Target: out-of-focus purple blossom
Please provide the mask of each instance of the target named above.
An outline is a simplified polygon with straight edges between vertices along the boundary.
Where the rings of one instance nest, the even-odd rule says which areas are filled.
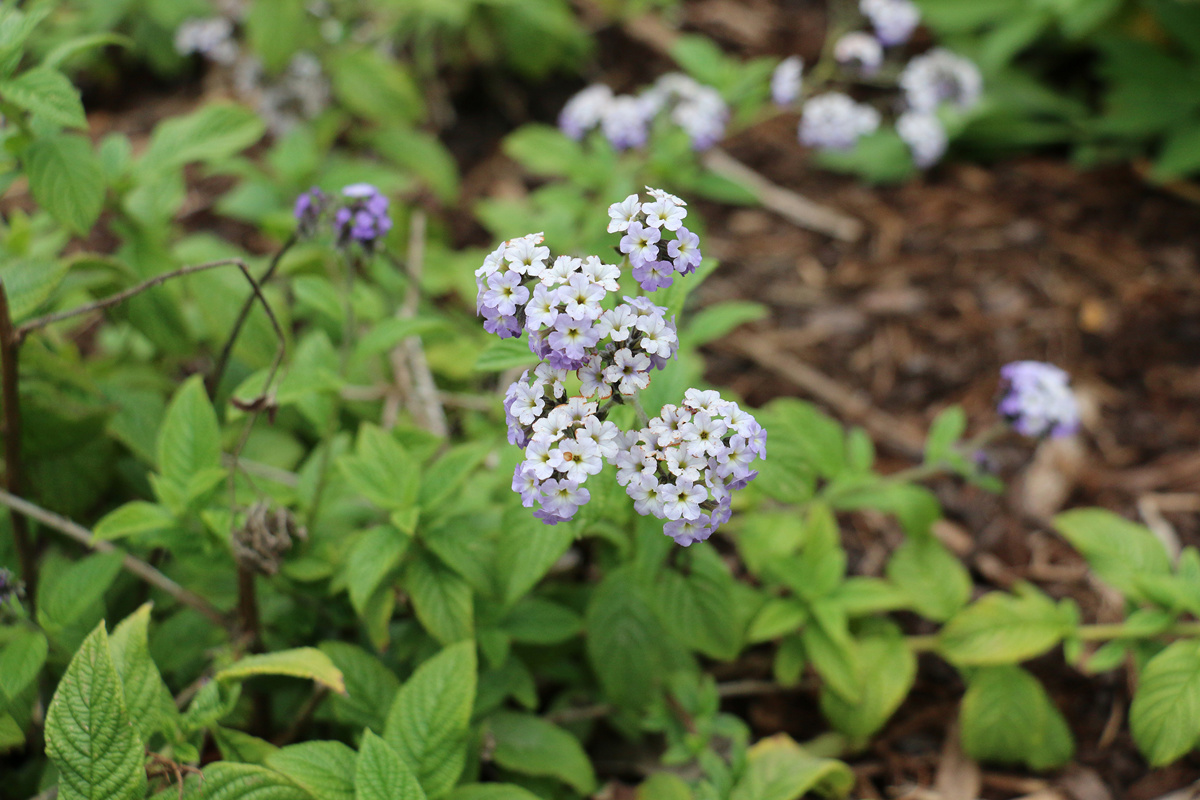
[[[864,75],[872,75],[878,71],[883,61],[883,49],[879,40],[869,34],[859,31],[855,31],[843,35],[837,42],[834,48],[834,57],[839,64],[856,68]]]
[[[0,606],[4,605],[14,598],[19,598],[22,594],[21,584],[9,569],[0,567]]]
[[[867,105],[858,103],[844,93],[831,92],[811,98],[805,103],[798,131],[799,142],[808,146],[833,150],[847,150],[852,148],[860,137],[877,131],[880,123],[880,115],[875,109]]]
[[[646,112],[644,105],[634,96],[620,95],[612,98],[607,104],[600,122],[600,128],[614,149],[623,150],[639,147],[645,144],[649,134],[650,117]]]
[[[920,11],[910,0],[860,0],[859,9],[870,21],[880,42],[888,47],[906,43],[920,21]]]
[[[908,145],[915,164],[922,169],[926,169],[939,161],[945,153],[948,145],[947,135],[944,126],[935,114],[925,112],[907,111],[898,117],[895,124],[898,135]]]
[[[297,198],[294,205],[294,217],[297,223],[297,236],[301,238],[310,238],[318,233],[321,221],[330,203],[330,198],[318,188],[314,187],[309,190],[300,194]]]
[[[594,84],[579,92],[569,100],[560,113],[558,122],[561,130],[570,137],[577,140],[582,139],[585,134],[600,123],[613,96],[611,89],[604,84]]]
[[[222,64],[231,64],[237,59],[239,51],[238,45],[233,38],[233,23],[228,19],[219,16],[210,18],[194,18],[185,20],[176,30],[174,40],[175,50],[181,55],[201,54],[215,62]]]
[[[949,103],[964,111],[972,108],[978,103],[982,93],[982,76],[974,63],[943,48],[936,48],[912,59],[900,75],[899,86],[903,90],[908,108],[918,111],[933,112],[943,103]]]
[[[1067,436],[1077,431],[1079,426],[1078,403],[1070,387],[1068,373],[1048,363],[1032,361],[1018,361],[1004,366],[1001,370],[1001,377],[1004,383],[1004,393],[998,405],[998,411],[1019,433],[1032,437],[1050,436],[1055,437]]]
[[[346,245],[352,242],[356,242],[370,253],[392,227],[392,222],[388,213],[389,201],[375,186],[365,183],[360,183],[347,186],[342,189],[342,206],[334,213],[334,227],[339,244]]]
[[[803,83],[803,60],[796,56],[787,57],[777,65],[772,75],[770,88],[773,102],[779,106],[788,106],[795,102],[801,95]]]

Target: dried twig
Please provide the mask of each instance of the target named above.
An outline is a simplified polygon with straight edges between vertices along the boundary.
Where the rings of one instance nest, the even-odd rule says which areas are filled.
[[[0,490],[0,503],[12,510],[63,534],[88,548],[101,553],[116,552],[122,554],[122,566],[128,571],[169,595],[182,604],[192,608],[219,625],[228,626],[226,616],[202,597],[181,586],[148,563],[120,550],[108,541],[95,539],[92,532],[75,522],[3,490]]]
[[[761,366],[790,381],[822,402],[830,406],[844,419],[862,424],[872,435],[897,451],[909,457],[919,459],[923,456],[924,434],[905,422],[875,407],[864,393],[850,389],[792,355],[780,350],[766,340],[744,335],[729,338],[722,346],[751,359]]]
[[[406,401],[410,412],[426,430],[440,437],[447,437],[448,429],[443,407],[419,336],[410,336],[396,346],[389,355],[397,390],[386,399],[383,415],[383,426],[388,430],[395,425],[399,405],[402,399]],[[397,313],[399,319],[411,319],[417,315],[420,298],[420,282],[423,269],[427,219],[424,210],[414,209],[412,213],[408,246],[404,265],[409,282],[404,301]]]
[[[773,183],[756,171],[737,160],[721,149],[715,148],[703,154],[702,162],[711,170],[741,185],[750,191],[764,207],[778,214],[799,227],[825,234],[842,241],[851,242],[857,241],[863,235],[864,226],[861,221],[829,207],[817,203],[795,192]]]

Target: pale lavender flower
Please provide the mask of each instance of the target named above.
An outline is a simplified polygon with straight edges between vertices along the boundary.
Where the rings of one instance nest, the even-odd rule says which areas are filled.
[[[801,96],[803,63],[802,59],[796,56],[791,56],[780,62],[773,72],[771,80],[771,94],[774,104],[781,106],[789,106]]]
[[[914,111],[933,112],[943,103],[949,103],[961,110],[968,110],[977,105],[982,94],[982,76],[974,63],[943,48],[936,48],[912,59],[899,76],[899,86],[904,92],[907,106]]]
[[[928,168],[939,161],[945,153],[948,145],[946,130],[936,115],[928,112],[906,111],[897,118],[895,125],[897,133],[909,148],[915,164],[922,169]]]
[[[595,84],[584,89],[572,97],[560,112],[559,127],[568,136],[577,140],[582,138],[589,131],[600,123],[604,116],[608,105],[614,96],[610,88],[601,84]]]
[[[638,219],[641,209],[641,204],[637,194],[631,194],[621,202],[610,205],[609,210],[610,221],[607,228],[608,233],[622,232],[626,231],[631,223]]]
[[[848,96],[838,92],[831,92],[811,98],[804,106],[798,132],[800,142],[808,146],[833,150],[847,150],[852,148],[861,136],[876,132],[880,123],[880,114],[872,107],[858,103]]]
[[[883,49],[878,39],[866,33],[859,31],[855,31],[843,35],[837,42],[834,48],[834,58],[841,64],[845,66],[853,66],[866,75],[873,75],[881,67],[883,60]]]
[[[998,405],[998,411],[1019,433],[1032,437],[1059,437],[1071,435],[1079,429],[1079,412],[1077,400],[1070,387],[1068,373],[1048,363],[1032,361],[1020,361],[1008,364],[1001,369],[1001,376],[1005,384],[1005,392]]]
[[[860,0],[860,10],[870,21],[880,41],[887,46],[893,46],[905,43],[920,22],[920,11],[910,0]]]
[[[620,251],[629,255],[631,262],[635,265],[648,261],[658,260],[658,248],[657,244],[661,238],[661,232],[656,228],[644,226],[634,221],[629,226],[625,236],[620,241]]]
[[[654,201],[642,204],[641,209],[646,216],[646,224],[654,228],[663,228],[669,231],[679,231],[683,220],[687,215],[687,211],[684,207],[677,205],[666,199],[655,199]]]
[[[297,235],[301,238],[310,238],[318,232],[321,221],[330,204],[330,198],[316,186],[308,191],[300,194],[295,201],[293,213],[297,223]]]
[[[676,239],[669,242],[667,248],[668,255],[672,258],[675,268],[680,274],[685,275],[695,271],[703,259],[699,247],[699,237],[694,233],[681,226],[676,232]]]

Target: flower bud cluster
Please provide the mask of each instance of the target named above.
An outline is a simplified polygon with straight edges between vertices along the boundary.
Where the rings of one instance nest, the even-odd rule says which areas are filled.
[[[975,107],[982,93],[982,79],[975,64],[942,48],[936,48],[913,58],[901,69],[897,85],[901,95],[896,104],[895,129],[918,167],[927,168],[938,162],[946,151],[949,137],[938,110],[947,104],[962,112]],[[859,0],[859,10],[872,29],[847,32],[836,42],[831,54],[842,70],[839,81],[852,84],[856,78],[869,78],[879,72],[887,55],[886,49],[906,44],[920,21],[920,12],[911,0]],[[803,145],[832,150],[852,149],[861,137],[878,131],[883,118],[878,110],[855,100],[846,92],[832,90],[804,99],[797,135]],[[802,100],[802,64],[797,57],[786,58],[777,66],[771,81],[772,97],[777,105],[789,107]]]
[[[688,389],[682,406],[667,405],[644,429],[621,434],[616,459],[617,479],[634,502],[636,512],[668,521],[663,531],[683,546],[707,539],[717,527],[730,519],[731,492],[745,487],[758,473],[750,468],[755,458],[766,458],[766,431],[733,401],[722,400],[717,392]]]
[[[297,224],[297,235],[305,239],[319,233],[328,215],[332,212],[332,231],[339,247],[348,247],[355,242],[370,254],[393,226],[389,213],[389,199],[374,186],[365,182],[344,187],[337,197],[331,196],[315,187],[301,194],[296,200],[293,211]]]
[[[707,538],[729,515],[729,495],[755,477],[749,463],[765,454],[765,432],[750,416],[715,393],[689,389],[683,407],[668,406],[643,429],[625,432],[607,418],[609,410],[649,386],[652,371],[663,368],[678,350],[678,336],[666,309],[644,296],[619,296],[621,269],[593,257],[552,256],[541,234],[532,234],[500,244],[476,271],[478,311],[488,331],[506,339],[528,334],[530,348],[542,361],[507,388],[504,403],[509,442],[524,449],[524,458],[514,471],[512,487],[547,525],[569,520],[592,496],[584,484],[607,464],[613,465],[639,513],[668,520],[666,533],[685,545]],[[649,202],[634,194],[610,207],[608,232],[623,234],[620,247],[643,290],[652,291],[696,270],[700,262],[697,237],[681,224],[687,214],[683,200],[651,188]],[[567,391],[573,372],[580,388],[573,397]]]
[[[1077,400],[1070,387],[1068,374],[1060,368],[1047,363],[1032,361],[1018,361],[1001,368],[1001,378],[1005,385],[1005,391],[998,405],[998,411],[1018,433],[1035,438],[1044,436],[1061,437],[1073,434],[1079,428],[1079,412]]]
[[[622,150],[644,146],[648,138],[651,124],[658,115],[665,112],[670,121],[687,133],[695,150],[708,149],[723,137],[729,114],[728,107],[719,92],[680,73],[668,73],[637,95],[616,95],[606,85],[594,84],[584,89],[571,98],[560,113],[559,128],[571,138],[580,139],[593,129],[599,128],[615,149]]]

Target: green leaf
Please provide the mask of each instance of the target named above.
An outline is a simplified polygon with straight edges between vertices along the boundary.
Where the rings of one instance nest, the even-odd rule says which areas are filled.
[[[502,767],[528,775],[554,777],[564,782],[580,793],[586,795],[596,790],[596,778],[590,762],[579,741],[568,732],[535,715],[501,711],[489,719],[489,729],[495,739],[494,760]]]
[[[1145,599],[1138,585],[1138,579],[1170,575],[1170,559],[1162,544],[1149,529],[1104,510],[1092,508],[1072,510],[1056,516],[1053,522],[1056,529],[1081,553],[1097,576],[1131,599]]]
[[[364,735],[358,756],[355,774],[355,800],[425,800],[426,796],[413,772],[388,743],[369,730]]]
[[[493,449],[491,442],[462,444],[451,448],[444,453],[424,472],[419,494],[419,502],[423,512],[435,513],[440,509],[454,506],[452,499],[460,490],[474,471]]]
[[[437,196],[443,203],[452,204],[459,197],[459,174],[457,162],[442,142],[436,137],[424,131],[395,126],[376,131],[371,140],[373,148],[382,156],[397,166],[421,179]]]
[[[631,573],[626,570],[616,570],[604,578],[594,591],[586,612],[587,652],[592,666],[607,696],[623,707],[631,709],[644,708],[655,698],[669,659],[664,648],[668,634],[643,596]]]
[[[1200,736],[1200,642],[1188,640],[1173,643],[1151,659],[1142,671],[1130,710],[1130,726],[1135,742],[1152,766],[1159,767],[1172,762],[1194,749]]]
[[[265,765],[288,777],[315,797],[325,800],[355,800],[355,775],[356,753],[343,743],[335,741],[310,741],[277,749],[266,757]]]
[[[916,675],[916,657],[897,630],[890,634],[864,637],[856,642],[857,681],[860,688],[859,703],[848,703],[838,694],[823,687],[820,698],[822,711],[835,728],[847,736],[856,747],[865,746],[872,735],[883,726],[908,695]]]
[[[785,447],[794,449],[802,460],[821,476],[831,479],[840,474],[845,466],[845,450],[842,426],[832,418],[817,409],[815,405],[804,401],[787,399],[774,401],[769,407],[768,418],[773,421],[772,429],[781,428],[780,434],[786,438]]]
[[[48,652],[48,641],[41,631],[26,629],[18,629],[13,637],[0,652],[0,712],[4,711],[14,701],[34,682],[45,663]]]
[[[56,125],[74,128],[87,128],[87,121],[78,91],[67,76],[55,69],[47,67],[36,67],[23,73],[14,80],[0,82],[0,95],[12,103]]]
[[[166,411],[157,440],[158,471],[165,479],[181,489],[186,489],[192,477],[205,470],[221,469],[221,451],[220,432],[216,414],[208,398],[200,375],[193,375],[177,391]]]
[[[1023,763],[1035,770],[1045,770],[1065,764],[1073,755],[1074,743],[1069,727],[1040,684],[1032,675],[1017,666],[1007,665],[976,670],[968,677],[968,689],[963,699],[960,717],[962,746],[965,752],[976,760],[1006,763]]]
[[[340,694],[344,694],[346,690],[342,674],[325,653],[311,647],[302,647],[277,652],[247,656],[217,672],[215,677],[221,682],[238,681],[260,675],[281,675],[309,679]]]
[[[35,198],[54,218],[81,236],[89,231],[102,210],[105,193],[105,180],[100,162],[87,139],[78,135],[61,134],[36,139],[23,156],[31,190]]]
[[[789,597],[787,598],[772,598],[765,603],[753,619],[747,632],[747,643],[759,643],[775,639],[785,635],[798,632],[808,619],[806,607],[802,601]]]
[[[70,261],[66,259],[45,260],[17,258],[6,260],[0,267],[0,276],[8,297],[9,312],[14,322],[20,323],[29,317],[52,296],[70,270]]]
[[[503,630],[518,642],[543,645],[556,644],[578,636],[583,630],[583,620],[573,609],[540,597],[526,597],[517,603],[501,623]]]
[[[950,619],[964,607],[970,597],[972,586],[971,577],[958,558],[932,535],[909,538],[893,555],[886,566],[887,576],[904,595],[909,606],[926,618],[940,622]]]
[[[546,526],[534,518],[523,508],[513,508],[505,513],[496,552],[496,571],[502,582],[502,596],[506,605],[511,604],[528,593],[563,555],[575,540],[575,535],[570,525]]]
[[[680,778],[673,774],[665,772],[658,772],[653,774],[637,787],[636,800],[694,800],[694,795],[690,787]]]
[[[378,732],[384,731],[387,712],[391,707],[400,684],[394,673],[377,658],[357,646],[342,642],[331,641],[321,643],[320,650],[326,654],[343,675],[346,692],[345,696],[334,696],[330,699],[336,718],[357,727],[368,727]]]
[[[269,742],[239,730],[214,724],[208,728],[225,761],[264,765],[268,757],[280,749]]]
[[[847,151],[822,150],[815,152],[815,160],[821,166],[835,171],[856,174],[868,182],[878,184],[899,182],[911,177],[917,171],[907,146],[894,129],[883,129],[859,139],[854,148]]]
[[[335,95],[351,111],[370,120],[393,125],[400,121],[416,121],[424,115],[422,95],[411,75],[395,60],[387,58],[373,48],[340,49],[326,65],[330,71]]]
[[[476,689],[476,656],[474,642],[468,641],[452,645],[421,665],[399,691],[389,713],[383,738],[415,772],[425,793],[435,800],[449,792],[460,776],[465,765],[470,716]]]
[[[815,757],[785,734],[778,734],[758,742],[749,750],[747,768],[730,795],[731,800],[798,800],[809,792],[816,792],[826,796],[839,797],[848,794],[855,781],[854,774],[847,765],[833,759]]]
[[[954,405],[943,410],[934,420],[930,428],[925,445],[925,462],[929,464],[935,464],[941,461],[964,434],[967,423],[966,415],[961,406]]]
[[[693,553],[690,574],[685,575],[673,569],[663,569],[654,585],[654,604],[664,624],[671,627],[682,644],[703,654],[721,660],[733,660],[740,650],[741,638],[734,602],[734,581],[723,561],[710,549],[698,549]]]
[[[769,312],[765,306],[759,303],[747,301],[725,301],[707,307],[692,316],[680,334],[680,347],[696,347],[719,339],[741,325],[766,318]]]
[[[539,800],[539,796],[533,794],[524,788],[510,784],[490,783],[486,784],[470,784],[457,787],[449,796],[449,800]]]
[[[318,800],[289,778],[275,771],[259,765],[233,763],[222,761],[208,765],[203,771],[203,800]]]
[[[859,667],[853,640],[849,636],[847,621],[843,610],[829,600],[822,600],[812,604],[810,609],[813,617],[813,624],[808,625],[801,634],[805,650],[814,668],[822,678],[825,686],[842,697],[847,703],[856,704],[861,701],[861,689],[858,678]]]
[[[93,539],[109,541],[132,535],[159,532],[169,529],[175,525],[174,515],[160,505],[143,501],[132,501],[115,509],[97,522],[93,530]]]
[[[59,774],[59,796],[65,800],[140,800],[146,793],[143,744],[137,736],[125,704],[124,692],[110,653],[107,633],[102,622],[85,640],[71,661],[51,701],[46,718],[46,749]]]
[[[355,452],[341,457],[338,464],[348,483],[371,502],[383,509],[391,511],[407,510],[415,506],[420,485],[420,465],[394,436],[374,425],[365,424],[360,427]]]
[[[411,542],[411,538],[390,526],[385,525],[370,529],[358,539],[347,558],[345,568],[346,581],[352,606],[358,614],[362,616],[372,595],[380,588],[385,578],[399,565]]]
[[[447,645],[470,638],[474,632],[473,596],[470,585],[460,576],[445,566],[433,554],[423,551],[410,562],[405,573],[405,586],[411,597],[413,609],[421,623],[430,634],[442,644]]]
[[[103,612],[103,595],[115,579],[121,568],[122,560],[118,553],[94,555],[73,563],[51,580],[44,581],[39,589],[37,615],[39,623],[49,637],[69,650],[73,650],[86,633],[86,628],[80,633],[70,630],[83,620],[90,626]]]
[[[524,166],[531,174],[548,177],[567,177],[586,157],[580,144],[552,126],[540,124],[527,124],[507,136],[503,143],[504,153]]]
[[[523,338],[501,340],[492,344],[480,354],[474,366],[475,370],[481,372],[501,372],[517,367],[530,366],[536,363],[538,359],[530,350]]]
[[[1072,630],[1071,621],[1046,596],[1030,585],[1018,585],[1018,595],[995,592],[989,593],[954,616],[942,629],[939,636],[939,652],[952,662],[959,665],[995,665],[1019,662],[1037,656],[1053,647]]]
[[[284,69],[295,53],[307,44],[314,26],[302,0],[257,0],[249,8],[244,21],[246,37],[253,53],[258,57],[269,72],[276,73]]]
[[[265,125],[257,114],[242,106],[230,103],[219,102],[207,104],[187,115],[167,119],[156,126],[148,147],[139,165],[139,172],[176,169],[190,162],[222,160],[236,154],[258,141],[265,131]]]
[[[143,740],[148,740],[151,734],[161,730],[165,720],[177,716],[173,699],[149,653],[148,632],[151,604],[146,603],[116,626],[109,642],[114,664],[121,678],[128,712]]]

